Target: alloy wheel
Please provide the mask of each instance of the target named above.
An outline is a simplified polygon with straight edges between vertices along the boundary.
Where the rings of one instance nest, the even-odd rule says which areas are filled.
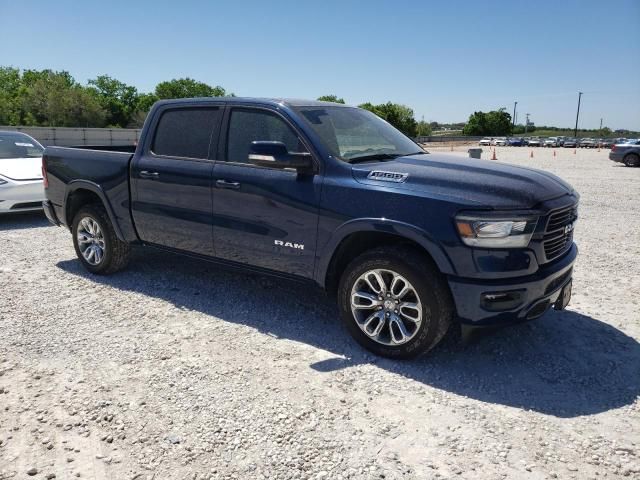
[[[366,272],[359,277],[353,285],[351,293],[351,310],[354,318],[359,327],[369,338],[383,345],[392,346],[405,344],[415,337],[419,330],[423,320],[422,303],[415,288],[406,278],[396,272],[386,269],[374,269]]]
[[[91,217],[87,216],[82,218],[78,224],[77,233],[77,240],[80,251],[84,259],[90,264],[96,266],[104,259],[105,246],[104,235],[97,221]]]

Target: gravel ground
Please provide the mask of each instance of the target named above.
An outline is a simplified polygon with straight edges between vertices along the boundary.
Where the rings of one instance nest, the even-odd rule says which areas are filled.
[[[547,169],[570,181],[581,193],[581,217],[575,237],[582,251],[575,269],[573,302],[565,312],[552,312],[531,323],[479,335],[466,346],[450,340],[426,357],[402,363],[373,357],[352,342],[338,320],[337,309],[322,293],[296,284],[221,270],[215,265],[145,249],[136,250],[130,269],[109,277],[91,277],[76,261],[69,232],[48,225],[40,213],[0,218],[0,479],[46,478],[145,479],[479,479],[615,478],[640,476],[640,228],[640,171],[612,164],[605,152],[560,150],[555,158],[551,150],[518,148],[497,148],[498,160]]]

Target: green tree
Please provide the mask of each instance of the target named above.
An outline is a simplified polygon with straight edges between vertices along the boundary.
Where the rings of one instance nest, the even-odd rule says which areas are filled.
[[[505,136],[510,135],[512,126],[511,121],[511,115],[503,108],[496,111],[491,111],[486,114],[487,126],[489,130],[488,135]]]
[[[160,99],[184,98],[201,97],[218,97],[227,95],[226,90],[220,86],[213,87],[205,83],[188,78],[175,79],[159,83],[155,88],[155,95]]]
[[[331,94],[332,95],[324,95],[317,98],[318,101],[334,102],[335,103],[345,104],[344,98],[340,98],[335,95]]]
[[[416,130],[416,136],[430,136],[432,132],[432,128],[431,124],[422,120],[417,123]]]
[[[95,93],[100,103],[107,113],[107,124],[115,126],[124,127],[128,126],[138,106],[138,94],[137,89],[107,75],[101,75],[94,79],[89,80],[90,89]]]
[[[463,129],[463,134],[474,136],[494,136],[509,135],[511,132],[511,115],[503,109],[492,111],[486,113],[481,111],[474,112],[470,117]]]
[[[21,111],[20,107],[19,96],[22,86],[22,81],[19,69],[8,67],[0,67],[0,125],[15,125],[19,124]]]
[[[360,105],[358,107],[371,111],[388,122],[409,137],[416,137],[417,123],[414,117],[414,113],[412,109],[404,105],[388,102],[384,104],[374,105],[370,103],[365,103]]]
[[[24,89],[21,93],[22,123],[26,125],[72,127],[100,127],[105,125],[106,113],[95,95],[85,87],[80,86],[67,72],[54,72],[50,70],[38,71],[25,71],[23,75]]]

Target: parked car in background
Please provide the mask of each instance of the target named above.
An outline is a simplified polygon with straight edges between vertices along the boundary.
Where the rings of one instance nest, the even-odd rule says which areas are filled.
[[[512,137],[507,140],[507,145],[512,146],[520,147],[524,146],[524,139],[520,137]]]
[[[492,143],[493,139],[488,137],[485,137],[479,141],[479,146],[490,146]]]
[[[557,139],[557,145],[558,147],[562,147],[564,145],[564,141],[565,141],[567,137],[563,136],[558,136]]]
[[[624,143],[612,145],[608,158],[616,162],[623,163],[629,167],[636,167],[640,166],[640,139],[631,139],[633,140],[628,140]]]
[[[507,145],[507,141],[506,137],[497,137],[492,140],[491,145],[498,146],[505,146]]]
[[[528,141],[527,145],[530,146],[536,147],[540,147],[542,144],[542,143],[539,137],[531,137]]]
[[[31,137],[21,132],[9,131],[0,131],[0,214],[29,211],[42,209],[42,202],[45,198],[42,177],[41,163],[44,147]]]
[[[598,145],[596,140],[591,138],[585,138],[580,140],[579,144],[579,148],[596,148]]]
[[[557,147],[558,145],[558,141],[557,137],[550,137],[546,139],[543,144],[544,147]]]
[[[613,144],[614,144],[612,139],[601,139],[600,142],[600,146],[603,148],[611,148]]]
[[[577,142],[575,138],[565,138],[562,144],[563,147],[566,148],[576,148],[577,146]]]
[[[378,354],[394,358],[414,357],[433,348],[458,321],[473,328],[537,319],[550,309],[565,309],[571,297],[572,271],[577,249],[572,237],[578,216],[578,194],[568,183],[548,172],[487,161],[427,153],[399,131],[369,111],[329,102],[233,98],[176,99],[154,103],[134,152],[47,147],[42,160],[46,189],[45,213],[52,223],[68,227],[80,263],[92,274],[109,274],[126,267],[132,244],[139,243],[249,270],[315,283],[335,295],[346,328],[361,345]],[[242,290],[228,294],[242,296]]]

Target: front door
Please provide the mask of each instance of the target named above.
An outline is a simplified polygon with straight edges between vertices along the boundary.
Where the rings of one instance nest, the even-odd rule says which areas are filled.
[[[160,113],[152,144],[134,163],[131,173],[133,190],[132,214],[140,239],[149,243],[205,255],[213,255],[212,219],[212,182],[213,162],[209,154],[211,144],[215,148],[223,107],[183,107],[179,108],[169,108]]]
[[[213,206],[214,240],[217,256],[232,261],[312,278],[313,274],[321,180],[321,175],[302,175],[294,171],[255,166],[248,162],[249,149],[252,141],[282,141],[290,152],[307,150],[300,136],[284,118],[271,110],[234,107],[230,110],[224,152],[224,161],[216,162],[213,173]]]

